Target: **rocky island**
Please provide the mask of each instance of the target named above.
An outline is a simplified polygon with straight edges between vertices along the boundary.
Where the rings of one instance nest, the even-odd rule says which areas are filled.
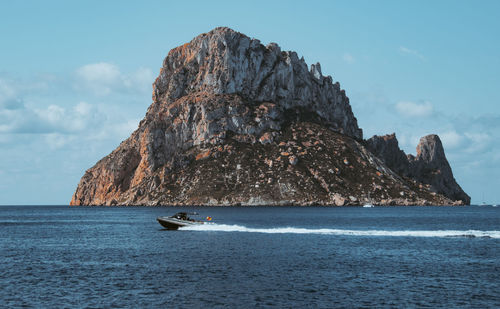
[[[400,149],[395,134],[364,139],[345,92],[330,76],[324,76],[319,63],[309,66],[293,51],[282,51],[275,42],[264,46],[259,40],[250,38],[229,28],[221,27],[200,35],[190,42],[169,51],[153,87],[153,102],[136,130],[111,153],[85,172],[71,200],[71,205],[360,205],[367,203],[379,205],[470,205],[470,198],[455,181],[438,135],[431,135],[421,138],[416,156],[407,155]]]

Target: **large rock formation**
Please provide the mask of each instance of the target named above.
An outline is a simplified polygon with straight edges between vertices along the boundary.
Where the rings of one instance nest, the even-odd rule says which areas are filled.
[[[101,160],[83,176],[71,201],[71,205],[193,205],[253,205],[258,204],[281,205],[357,205],[369,202],[377,204],[453,204],[458,198],[449,192],[432,190],[421,183],[435,185],[444,183],[426,170],[426,166],[441,163],[441,159],[422,151],[422,158],[430,156],[424,165],[407,165],[405,173],[384,161],[387,157],[375,151],[379,158],[363,146],[362,134],[344,91],[330,76],[323,77],[319,63],[308,69],[306,63],[293,52],[283,51],[274,43],[264,46],[259,41],[227,28],[217,28],[169,52],[158,77],[153,85],[153,102],[136,131],[109,155]]]

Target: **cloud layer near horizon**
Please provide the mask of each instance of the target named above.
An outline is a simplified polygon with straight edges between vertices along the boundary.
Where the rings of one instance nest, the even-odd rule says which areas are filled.
[[[33,187],[40,183],[48,188],[38,191],[42,195],[25,198],[25,203],[36,203],[41,200],[51,201],[57,195],[56,203],[67,202],[84,171],[110,152],[135,129],[150,103],[151,87],[154,76],[150,69],[140,68],[125,72],[116,65],[104,61],[80,66],[66,75],[50,74],[35,76],[0,76],[0,145],[3,150],[0,156],[0,189],[17,190],[19,182]],[[500,166],[500,146],[493,142],[500,139],[500,115],[492,114],[475,116],[446,113],[438,109],[438,105],[423,98],[412,100],[404,98],[393,103],[379,94],[361,95],[355,93],[350,96],[354,112],[368,139],[373,134],[387,134],[396,132],[401,148],[412,154],[421,136],[436,133],[441,137],[447,156],[458,179],[467,179],[481,170],[496,172],[498,168],[489,168],[492,164]],[[15,201],[7,199],[0,201],[4,205]],[[343,61],[354,62],[354,58],[344,57]]]
[[[58,203],[67,203],[79,179],[85,170],[111,151],[134,131],[151,101],[151,83],[154,78],[150,69],[139,68],[130,72],[122,72],[118,66],[109,63],[101,62],[93,64],[84,65],[65,75],[21,76],[0,75],[0,146],[2,150],[0,157],[0,190],[9,190],[9,196],[16,197],[15,191],[19,191],[18,199],[22,196],[22,203],[40,203],[40,201],[52,201]],[[46,188],[32,188],[33,192],[38,192],[37,196],[28,196],[20,192],[35,186],[41,186]],[[15,200],[3,197],[0,204],[20,203]]]

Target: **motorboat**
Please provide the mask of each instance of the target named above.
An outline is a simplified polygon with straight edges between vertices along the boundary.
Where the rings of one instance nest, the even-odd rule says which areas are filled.
[[[172,216],[167,216],[157,217],[157,221],[165,228],[171,230],[176,230],[181,227],[200,225],[207,223],[208,222],[193,219],[188,216],[191,215],[197,215],[199,214],[194,212],[192,213],[183,212],[179,212]],[[207,217],[207,220],[210,221],[212,217]]]
[[[362,206],[365,208],[372,208],[375,206],[371,204],[366,204]]]

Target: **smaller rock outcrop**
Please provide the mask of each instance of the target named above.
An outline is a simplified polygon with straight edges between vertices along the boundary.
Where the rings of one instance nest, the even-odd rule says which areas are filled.
[[[368,147],[375,155],[383,160],[385,164],[395,172],[400,175],[404,175],[408,174],[408,170],[409,166],[407,157],[405,153],[399,148],[398,141],[396,137],[395,133],[387,135],[381,136],[374,136],[366,141]]]
[[[383,136],[374,136],[366,141],[367,147],[390,168],[402,177],[406,177],[428,186],[431,191],[441,194],[452,200],[461,201],[466,205],[470,205],[470,198],[462,189],[455,180],[450,166],[446,158],[440,138],[436,135],[428,135],[421,138],[417,148],[417,156],[407,155],[399,148],[395,133]]]
[[[429,135],[421,138],[418,146],[417,147],[417,153],[416,157],[409,156],[409,165],[410,163],[409,177],[413,178],[420,182],[431,185],[431,188],[440,193],[454,200],[462,200],[466,205],[470,204],[470,196],[467,195],[458,184],[453,176],[451,168],[446,158],[440,138],[436,135]]]

